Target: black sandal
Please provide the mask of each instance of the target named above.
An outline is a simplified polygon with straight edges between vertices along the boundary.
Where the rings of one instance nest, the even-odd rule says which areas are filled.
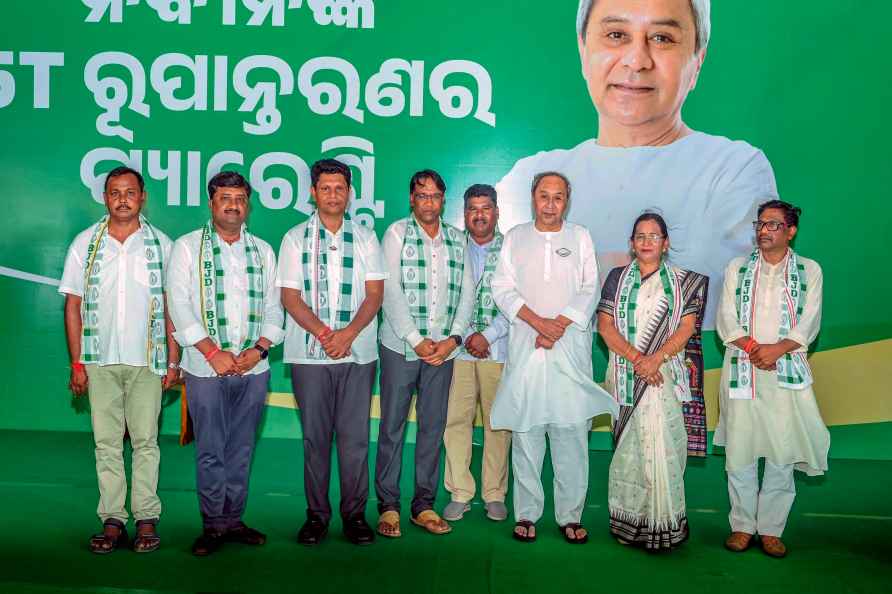
[[[516,540],[527,543],[534,542],[536,539],[536,534],[530,535],[530,530],[535,528],[535,524],[528,520],[518,520],[515,525],[515,529],[512,533],[513,538]],[[526,532],[525,535],[520,534],[515,530],[519,527],[525,528]]]
[[[585,544],[588,540],[588,533],[581,537],[576,537],[576,532],[579,530],[585,530],[584,526],[580,523],[569,523],[558,527],[562,534],[565,541],[571,544]],[[568,529],[572,530],[573,535],[572,539],[567,532]]]
[[[160,546],[161,540],[155,529],[156,520],[138,520],[136,524],[137,533],[132,543],[132,548],[135,553],[148,553],[157,550]],[[152,527],[151,532],[141,533],[139,529],[144,525],[148,525]]]
[[[118,546],[125,546],[128,541],[128,536],[124,523],[116,519],[108,519],[103,524],[103,532],[92,536],[90,540],[90,551],[96,554],[109,554],[118,548]],[[113,536],[105,532],[110,527],[114,527],[118,529],[118,534]]]

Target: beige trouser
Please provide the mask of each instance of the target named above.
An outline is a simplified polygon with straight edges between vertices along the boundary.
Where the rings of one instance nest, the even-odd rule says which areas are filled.
[[[503,364],[491,361],[468,361],[456,359],[449,397],[447,419],[444,437],[446,460],[444,481],[446,489],[451,493],[453,502],[469,503],[475,495],[476,485],[470,467],[472,452],[472,434],[479,401],[484,427],[484,440],[482,470],[482,494],[484,502],[504,502],[507,490],[508,460],[512,432],[506,430],[494,431],[490,423],[490,414],[502,372]]]
[[[88,365],[86,369],[88,377],[89,397],[95,446],[96,469],[100,496],[97,512],[102,521],[113,518],[126,523],[128,519],[126,508],[127,483],[123,455],[123,441],[126,429],[129,433],[132,449],[131,510],[135,520],[156,519],[160,516],[161,506],[157,493],[160,454],[157,441],[159,416],[161,407],[161,379],[147,368],[123,365]]]

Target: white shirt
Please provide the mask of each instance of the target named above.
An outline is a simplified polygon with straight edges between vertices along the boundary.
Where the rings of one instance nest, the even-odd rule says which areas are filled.
[[[112,365],[119,364],[142,367],[147,365],[147,332],[150,297],[149,279],[143,233],[141,229],[133,233],[122,243],[106,233],[107,244],[103,250],[99,290],[99,321],[98,326],[100,342],[99,365]],[[84,275],[88,247],[96,227],[95,223],[77,235],[69,248],[58,293],[82,297],[84,293]],[[161,246],[164,270],[169,266],[171,251],[171,241],[165,234],[153,227]]]
[[[462,290],[451,328],[447,337],[441,333],[446,319],[448,300],[448,250],[442,237],[442,224],[436,236],[431,239],[422,228],[421,233],[425,261],[427,265],[427,302],[429,338],[438,341],[452,335],[463,335],[470,321],[475,299],[475,289],[469,252],[465,248],[463,272]],[[400,259],[408,219],[402,219],[393,223],[386,231],[383,240],[383,251],[387,276],[383,306],[384,316],[380,334],[382,346],[403,355],[407,346],[416,347],[424,338],[418,331],[403,293],[400,281],[401,277]],[[449,358],[455,357],[460,349],[455,349]]]
[[[492,361],[504,363],[507,353],[507,339],[509,324],[504,315],[500,311],[493,319],[488,327],[481,332],[490,344],[490,357],[479,359],[471,355],[463,348],[458,356],[459,359],[470,361]],[[465,339],[476,332],[473,322],[476,312],[476,288],[481,281],[485,268],[485,264],[492,241],[481,245],[469,237],[467,247],[472,265],[475,288],[475,302],[471,317],[471,322],[463,337]]]
[[[530,219],[530,185],[535,174],[547,170],[556,170],[568,176],[572,187],[568,220],[586,226],[594,238],[601,267],[607,269],[629,263],[629,240],[634,220],[646,209],[656,210],[663,215],[669,228],[672,262],[679,267],[708,275],[712,287],[721,286],[724,267],[732,257],[752,249],[754,236],[751,223],[755,218],[757,204],[778,197],[772,166],[761,151],[744,142],[694,132],[666,146],[621,148],[599,146],[595,140],[588,140],[570,150],[551,150],[521,159],[497,186],[501,221],[507,228]],[[713,328],[717,300],[710,298],[705,314],[705,328]]]
[[[170,316],[176,329],[174,337],[184,348],[181,367],[190,374],[200,377],[213,377],[217,375],[194,344],[208,337],[203,321],[199,293],[199,258],[202,228],[178,238],[174,244],[167,273],[168,301]],[[249,306],[248,295],[247,260],[244,237],[231,244],[220,240],[220,257],[224,275],[222,290],[226,297],[224,303],[227,331],[232,353],[239,354],[242,343],[247,339]],[[269,244],[254,236],[263,266],[262,274],[264,291],[263,304],[263,321],[259,335],[266,338],[274,345],[282,341],[284,333],[282,329],[283,317],[279,290],[275,283],[276,267],[276,256]],[[258,374],[270,369],[268,360],[262,358],[249,373]]]
[[[328,358],[316,359],[307,357],[307,332],[290,315],[286,315],[286,325],[284,349],[284,362],[289,363],[305,364],[368,363],[378,360],[377,341],[377,316],[361,331],[351,346],[351,354],[343,359],[333,360]],[[366,281],[380,281],[387,278],[379,242],[373,231],[359,224],[353,224],[353,283],[351,305],[351,321],[366,297],[365,286]],[[302,255],[305,250],[304,237],[307,221],[290,229],[283,238],[279,254],[277,286],[299,290],[306,303],[310,297],[304,293],[304,280]],[[330,245],[336,249],[327,251],[328,297],[330,320],[320,320],[330,327],[334,327],[334,318],[339,307],[340,289],[342,278],[343,226],[334,234],[330,234]]]
[[[493,298],[510,323],[507,359],[491,414],[491,428],[524,432],[543,424],[576,424],[606,413],[616,416],[619,408],[614,398],[593,380],[592,348],[593,335],[592,320],[598,300],[598,266],[592,240],[585,227],[565,222],[559,232],[541,232],[531,223],[516,226],[506,235],[492,284]],[[535,348],[537,331],[516,316],[524,305],[540,316],[552,319],[562,315],[573,321],[552,349]]]

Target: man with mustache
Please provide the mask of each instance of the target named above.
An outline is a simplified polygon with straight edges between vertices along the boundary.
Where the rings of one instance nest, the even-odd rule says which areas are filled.
[[[795,497],[794,468],[812,476],[826,472],[830,438],[814,397],[812,373],[806,355],[820,329],[822,296],[822,270],[815,261],[799,256],[789,245],[798,232],[801,209],[781,200],[771,200],[758,206],[758,220],[753,222],[758,246],[750,255],[733,259],[727,267],[716,327],[726,347],[720,387],[720,417],[713,443],[725,447],[731,513],[729,517],[732,532],[724,544],[729,550],[740,553],[749,547],[757,533],[764,553],[775,558],[787,555],[781,537]],[[761,487],[758,480],[758,459],[766,459]]]
[[[129,432],[132,448],[131,508],[137,531],[132,548],[137,552],[151,552],[161,544],[155,528],[162,509],[157,489],[160,455],[157,440],[162,391],[178,380],[179,349],[167,330],[163,273],[171,254],[170,238],[150,224],[141,213],[147,197],[142,174],[128,167],[117,167],[107,174],[103,193],[107,214],[76,237],[69,249],[59,290],[65,297],[65,327],[71,361],[70,388],[75,395],[89,394],[100,500],[97,512],[103,523],[103,532],[92,537],[89,549],[96,554],[108,554],[127,541],[128,512],[125,507],[127,484],[123,453],[124,432]]]
[[[592,418],[607,412],[616,418],[619,408],[613,397],[593,381],[592,350],[592,320],[598,300],[598,269],[592,238],[584,227],[563,221],[570,203],[571,185],[563,174],[549,171],[535,175],[531,188],[534,222],[516,226],[506,235],[491,286],[496,304],[510,322],[507,360],[491,414],[492,428],[511,430],[513,447],[515,539],[528,543],[536,539],[536,522],[542,517],[544,501],[541,472],[548,437],[554,474],[554,516],[564,539],[571,544],[584,544],[589,537],[581,522],[588,486],[588,440]]]
[[[750,245],[749,228],[757,201],[778,196],[772,168],[763,152],[746,143],[691,130],[682,119],[683,104],[696,84],[706,56],[710,33],[710,0],[580,0],[575,28],[583,76],[598,117],[596,136],[569,150],[549,150],[520,160],[497,186],[502,206],[502,222],[509,226],[526,220],[529,179],[540,170],[564,171],[572,183],[576,200],[567,220],[587,226],[594,237],[602,268],[628,264],[627,227],[644,209],[660,212],[675,223],[671,230],[675,265],[710,276],[712,286],[720,286],[725,263]],[[705,316],[706,329],[714,327],[715,304],[709,301]]]
[[[476,284],[474,311],[471,322],[464,332],[464,348],[455,361],[450,392],[444,442],[446,454],[445,485],[451,496],[451,501],[444,510],[443,517],[449,521],[460,520],[469,508],[477,487],[470,469],[473,427],[479,402],[484,428],[484,442],[481,478],[482,484],[481,492],[487,517],[500,522],[508,517],[504,502],[507,488],[510,431],[493,431],[490,425],[490,413],[506,355],[508,323],[494,303],[490,284],[504,239],[498,228],[499,213],[496,190],[490,185],[474,184],[464,193],[464,216],[468,250],[473,268],[473,279]]]
[[[281,288],[283,305],[288,313],[285,340],[285,362],[290,363],[293,391],[299,405],[304,447],[304,481],[307,500],[307,518],[298,535],[298,542],[312,547],[325,539],[332,513],[328,495],[331,470],[331,445],[336,433],[340,487],[340,511],[344,534],[352,544],[363,545],[373,543],[375,533],[366,522],[365,512],[368,496],[368,460],[370,407],[377,363],[377,315],[383,299],[385,273],[379,243],[373,230],[353,222],[347,213],[351,187],[351,169],[345,164],[332,158],[315,162],[311,169],[311,194],[317,208],[309,219],[288,231],[282,241],[277,282]]]
[[[433,509],[439,482],[440,452],[447,415],[448,396],[454,361],[471,318],[475,290],[466,236],[459,230],[441,221],[447,186],[438,172],[429,169],[416,172],[409,181],[410,216],[393,223],[386,231],[383,240],[384,259],[388,275],[385,285],[380,356],[381,361],[380,396],[381,415],[376,462],[375,486],[378,500],[379,521],[377,529],[380,535],[392,538],[400,537],[400,478],[403,442],[413,394],[417,393],[416,406],[415,488],[411,506],[411,522],[434,534],[447,534],[452,528]]]
[[[185,379],[189,414],[193,422],[197,470],[196,482],[204,528],[191,550],[196,556],[206,556],[218,550],[225,540],[253,545],[264,545],[265,535],[242,522],[248,491],[249,473],[257,429],[263,414],[269,380],[268,350],[283,339],[283,316],[278,289],[275,284],[276,258],[271,246],[248,231],[245,222],[249,212],[251,188],[248,182],[237,172],[224,171],[214,176],[208,182],[210,219],[203,227],[179,238],[174,244],[168,276],[172,320],[176,329],[175,338],[184,348],[182,363]]]

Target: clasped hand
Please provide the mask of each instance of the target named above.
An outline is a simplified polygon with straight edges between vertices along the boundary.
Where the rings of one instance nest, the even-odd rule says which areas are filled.
[[[567,328],[572,322],[563,316],[559,316],[556,318],[540,318],[534,328],[538,333],[535,342],[535,348],[542,348],[549,350],[553,348],[557,341],[562,338]]]
[[[209,362],[215,373],[219,376],[243,375],[253,369],[260,360],[261,355],[259,350],[255,348],[248,348],[243,351],[237,356],[230,352],[221,350],[212,356]]]
[[[437,342],[427,337],[414,347],[415,352],[419,359],[433,366],[439,366],[443,364],[454,349],[457,348],[456,341],[448,337]]]
[[[776,369],[776,361],[785,354],[783,348],[777,344],[758,344],[749,352],[749,358],[753,365],[762,370],[767,371],[772,371]]]

